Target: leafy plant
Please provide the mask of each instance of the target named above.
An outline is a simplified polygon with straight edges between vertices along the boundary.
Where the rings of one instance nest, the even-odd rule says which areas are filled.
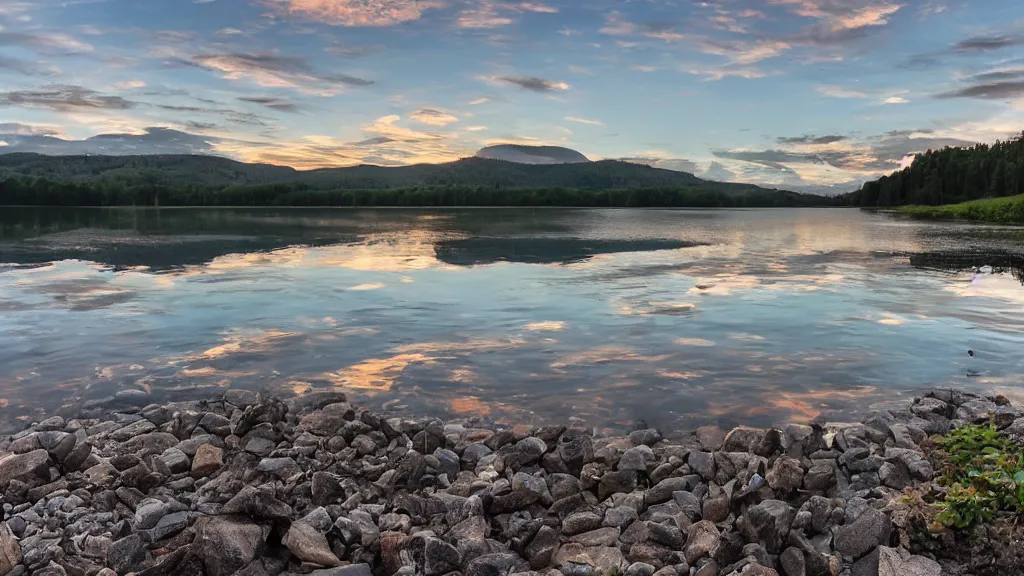
[[[935,518],[945,526],[964,529],[978,522],[989,522],[1002,514],[1019,515],[1024,513],[1024,450],[1000,435],[994,425],[973,425],[963,427],[937,439],[938,457],[943,469],[938,483],[946,490],[937,503],[940,510]]]

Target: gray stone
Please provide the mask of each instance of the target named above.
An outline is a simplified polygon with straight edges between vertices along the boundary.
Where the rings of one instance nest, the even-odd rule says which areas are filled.
[[[251,486],[246,486],[223,506],[222,513],[227,514],[241,514],[251,516],[257,519],[280,519],[285,520],[290,518],[292,513],[291,507],[275,498],[272,492],[264,490]]]
[[[786,502],[778,500],[766,500],[759,504],[749,507],[745,514],[746,524],[745,529],[740,529],[749,542],[762,542],[770,554],[779,554],[788,535],[790,526],[796,513]]]
[[[426,538],[424,544],[424,574],[427,576],[439,576],[458,569],[460,561],[460,556],[458,550],[453,546],[437,538]]]
[[[119,574],[124,574],[138,570],[146,559],[146,544],[138,534],[132,534],[112,543],[108,549],[106,561],[106,565]]]
[[[562,521],[562,533],[567,536],[589,531],[601,527],[603,521],[601,516],[592,512],[580,512],[569,515]]]
[[[21,547],[18,540],[14,535],[10,527],[6,523],[0,522],[0,574],[9,574],[14,568],[22,562],[23,557]]]
[[[645,444],[629,449],[624,452],[617,465],[617,470],[631,470],[646,473],[651,466],[656,462],[656,458],[652,450]]]
[[[887,515],[873,508],[867,507],[852,524],[837,527],[834,532],[836,551],[846,556],[850,556],[856,559],[861,557],[877,547],[888,544],[891,533],[891,521]]]
[[[48,472],[49,460],[49,455],[45,449],[38,449],[22,454],[11,454],[0,459],[0,486],[6,486],[11,480],[28,480],[34,477],[45,477]]]
[[[637,479],[637,473],[632,470],[623,470],[625,471],[606,472],[601,478],[598,488],[599,499],[604,500],[613,494],[619,493],[630,492],[636,487]]]
[[[468,563],[464,572],[464,576],[504,576],[511,572],[520,571],[528,569],[528,563],[521,558],[515,553],[501,553],[485,554],[474,559]]]
[[[326,537],[314,527],[300,521],[293,523],[281,542],[301,561],[328,567],[338,566],[341,562],[332,551]]]
[[[628,566],[625,572],[625,576],[654,576],[656,568],[652,565],[641,562],[634,562]]]
[[[239,518],[223,517],[206,517],[196,523],[196,535],[194,545],[197,556],[201,558],[206,576],[228,576],[262,556],[268,531],[260,526]]]
[[[797,548],[791,547],[783,551],[779,558],[779,563],[782,567],[782,571],[785,576],[806,576],[806,564],[803,552]]]
[[[551,562],[559,544],[559,537],[557,531],[548,526],[542,526],[526,548],[524,552],[529,561],[530,568],[534,570],[539,570],[548,566]]]
[[[816,492],[827,492],[836,486],[836,468],[833,462],[826,462],[816,461],[805,474],[803,480],[804,488],[809,491]]]
[[[711,481],[715,478],[716,470],[714,454],[707,452],[696,451],[689,453],[687,462],[691,469],[706,481]]]
[[[672,501],[674,492],[687,490],[689,486],[688,479],[681,477],[671,477],[663,480],[645,492],[645,501],[648,506]]]
[[[606,510],[603,521],[603,526],[618,528],[622,529],[638,519],[638,513],[635,508],[628,506],[616,506]]]
[[[786,495],[801,487],[803,481],[804,473],[799,460],[786,456],[782,456],[776,460],[771,469],[767,472],[766,477],[768,485],[779,493]]]
[[[690,492],[686,491],[675,491],[673,494],[673,500],[680,508],[685,515],[692,521],[696,521],[700,519],[702,515],[702,506],[697,496]]]
[[[662,434],[655,429],[646,429],[636,430],[630,433],[629,440],[636,446],[644,445],[648,446],[652,446],[662,439]]]
[[[183,452],[177,448],[171,447],[166,450],[161,454],[160,458],[170,471],[175,474],[185,472],[191,470],[191,462],[188,456]]]
[[[718,550],[720,543],[720,532],[714,523],[704,520],[690,526],[685,551],[685,558],[688,564],[694,565],[697,560],[705,556],[714,556]]]

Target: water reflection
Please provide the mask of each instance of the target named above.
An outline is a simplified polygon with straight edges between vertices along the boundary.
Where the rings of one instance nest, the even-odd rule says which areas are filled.
[[[0,423],[10,427],[60,406],[135,389],[153,401],[201,397],[237,386],[288,395],[340,389],[371,405],[394,411],[483,418],[521,424],[567,420],[604,429],[629,426],[639,419],[664,428],[766,423],[855,414],[873,404],[932,385],[1019,390],[1024,372],[1024,289],[1020,284],[1019,230],[889,220],[884,217],[840,210],[691,211],[650,210],[4,210],[0,222],[0,290]]]

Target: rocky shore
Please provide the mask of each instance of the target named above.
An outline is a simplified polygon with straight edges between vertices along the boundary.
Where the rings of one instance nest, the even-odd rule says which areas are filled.
[[[992,422],[1018,442],[1024,441],[1024,414],[1004,400],[951,391],[933,391],[900,410],[876,413],[862,423],[835,427],[818,422],[775,429],[699,430],[680,435],[640,428],[623,437],[597,437],[588,429],[552,425],[532,430],[482,428],[465,423],[390,418],[350,405],[342,394],[319,394],[284,400],[231,389],[218,400],[138,407],[96,406],[37,422],[0,442],[0,489],[4,522],[0,523],[0,575],[274,576],[287,573],[326,576],[411,575],[631,575],[938,576],[942,574],[1020,574],[1012,559],[957,558],[953,539],[922,547],[909,533],[905,494],[932,482],[936,472],[924,446],[929,437],[967,423]]]

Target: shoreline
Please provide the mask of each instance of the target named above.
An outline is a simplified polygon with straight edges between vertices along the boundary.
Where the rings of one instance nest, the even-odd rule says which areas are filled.
[[[88,576],[200,574],[223,576],[509,575],[654,575],[917,576],[1018,574],[1024,553],[1019,541],[971,548],[955,530],[922,540],[907,497],[925,493],[940,477],[927,439],[970,424],[992,422],[1015,442],[1024,442],[1024,412],[1003,398],[946,390],[933,390],[900,408],[873,413],[859,423],[830,426],[820,421],[776,429],[736,428],[728,432],[706,429],[684,432],[637,429],[625,436],[597,436],[592,429],[552,425],[532,429],[472,428],[458,422],[387,417],[349,404],[342,393],[322,393],[282,400],[235,389],[214,400],[169,403],[115,411],[99,404],[75,415],[50,417],[0,441],[0,488],[5,522],[0,523],[0,574],[54,576],[69,574]]]

